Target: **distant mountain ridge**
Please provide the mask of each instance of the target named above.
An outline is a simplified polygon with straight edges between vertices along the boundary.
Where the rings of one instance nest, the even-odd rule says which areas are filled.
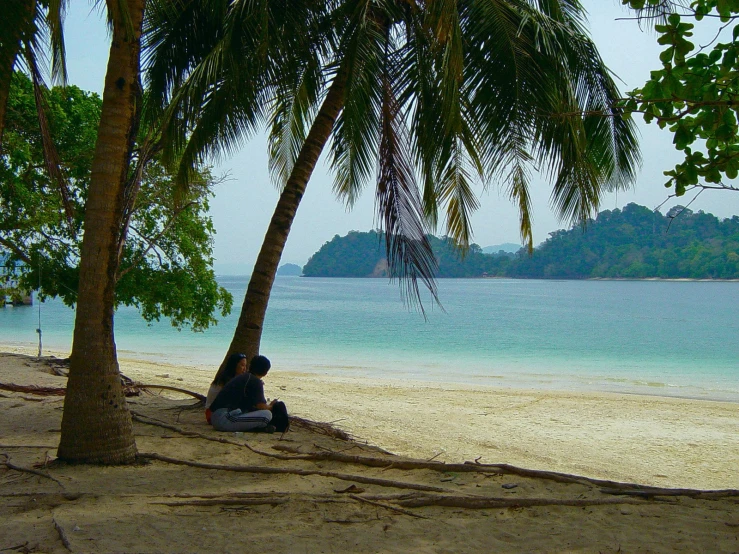
[[[586,226],[552,232],[547,240],[535,248],[532,256],[520,249],[516,253],[486,254],[478,245],[472,244],[463,258],[450,239],[429,236],[439,267],[436,277],[499,277],[568,279],[611,278],[640,279],[644,278],[739,279],[739,216],[720,220],[711,214],[677,207],[671,209],[667,215],[633,203],[621,209],[606,210],[587,222]],[[318,250],[303,268],[303,276],[340,277],[387,276],[387,271],[377,271],[385,257],[382,233],[353,231],[342,237],[337,235]]]

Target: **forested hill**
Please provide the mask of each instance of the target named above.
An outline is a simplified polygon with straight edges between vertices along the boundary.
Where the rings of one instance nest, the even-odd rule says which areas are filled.
[[[439,265],[438,277],[479,277],[484,275],[501,277],[578,279],[591,278],[662,278],[739,279],[739,215],[722,221],[710,214],[675,207],[666,214],[635,204],[629,204],[621,210],[606,210],[590,221],[584,230],[580,227],[556,231],[529,256],[527,252],[486,254],[475,244],[462,260],[449,239],[430,237]],[[312,277],[378,277],[387,275],[383,239],[381,233],[371,232],[351,232],[345,237],[336,236],[313,255],[303,269],[304,276]]]
[[[385,258],[385,245],[383,235],[374,231],[362,232],[353,231],[342,237],[337,235],[330,241],[324,244],[308,261],[303,270],[303,275],[309,277],[387,277],[387,264]],[[478,277],[486,273],[497,273],[514,255],[509,253],[494,255],[483,254],[479,245],[472,245],[462,262],[459,253],[450,239],[428,236],[439,265],[438,277]]]

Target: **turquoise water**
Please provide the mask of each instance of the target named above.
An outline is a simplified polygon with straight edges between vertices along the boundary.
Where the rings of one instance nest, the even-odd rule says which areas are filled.
[[[439,290],[444,310],[427,305],[427,322],[420,314],[408,311],[401,302],[397,286],[380,279],[331,279],[279,277],[275,284],[262,341],[262,352],[272,359],[275,368],[354,376],[452,382],[523,388],[627,392],[739,401],[739,283],[715,282],[593,281],[557,281],[478,279],[439,280]],[[216,366],[230,341],[237,316],[235,312],[204,333],[174,330],[166,321],[148,327],[135,309],[123,308],[116,315],[116,340],[121,356],[192,365]],[[0,309],[0,343],[30,346],[37,344],[38,310],[36,306]],[[57,301],[46,302],[40,307],[44,348],[66,351],[70,350],[74,312]],[[246,277],[223,277],[220,283],[234,294],[238,311],[247,282]]]

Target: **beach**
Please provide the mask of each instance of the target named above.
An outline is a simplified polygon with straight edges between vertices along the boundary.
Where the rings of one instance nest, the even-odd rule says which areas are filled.
[[[267,396],[285,401],[291,413],[312,420],[332,423],[355,438],[400,455],[455,463],[478,459],[485,463],[506,463],[523,467],[654,486],[705,489],[739,488],[739,403],[625,394],[504,389],[451,383],[444,384],[386,378],[375,379],[295,372],[275,366],[264,382]],[[209,367],[197,366],[178,366],[120,357],[121,373],[139,382],[180,387],[205,394],[213,375]],[[16,353],[32,354],[29,349],[15,348]],[[63,352],[55,352],[56,357],[66,357]]]
[[[340,378],[273,369],[265,379],[266,394],[284,399],[295,418],[288,434],[216,433],[204,421],[202,407],[190,396],[143,387],[126,401],[133,417],[139,461],[135,466],[75,466],[55,459],[66,381],[64,359],[0,352],[0,474],[0,550],[22,552],[237,552],[256,547],[272,552],[676,552],[736,552],[739,541],[739,493],[736,489],[737,441],[737,404],[605,394],[498,390],[462,386]],[[134,381],[205,392],[211,374],[195,367],[171,366],[121,358],[121,371]],[[28,387],[48,387],[51,395]],[[694,488],[725,489],[705,492]]]

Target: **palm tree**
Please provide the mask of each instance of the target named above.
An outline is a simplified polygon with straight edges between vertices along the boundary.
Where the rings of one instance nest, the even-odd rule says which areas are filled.
[[[41,74],[39,70],[38,58],[42,55],[39,43],[48,42],[51,50],[51,74],[54,81],[62,84],[66,83],[66,70],[63,31],[63,23],[67,0],[6,0],[3,4],[3,18],[0,24],[0,149],[5,123],[5,116],[12,75],[20,54],[37,90],[37,100],[40,116],[44,116],[38,91],[40,87]],[[45,122],[40,122],[43,129]]]
[[[104,88],[101,118],[93,161],[89,191],[86,207],[80,266],[80,279],[68,384],[64,407],[58,456],[66,460],[88,463],[120,464],[134,462],[136,454],[131,418],[122,389],[113,332],[114,291],[119,260],[119,244],[126,230],[122,228],[133,145],[136,136],[141,108],[140,59],[141,37],[145,0],[107,0],[108,18],[112,28],[111,46]]]
[[[61,169],[61,164],[57,150],[50,133],[44,97],[44,80],[39,59],[45,59],[45,54],[42,45],[47,42],[51,52],[51,80],[64,86],[67,80],[63,28],[63,22],[66,9],[67,0],[9,0],[4,7],[4,18],[0,24],[0,152],[2,152],[2,143],[5,126],[7,105],[14,69],[17,65],[23,65],[32,80],[42,147],[46,169],[50,177],[59,190],[69,226],[73,230],[73,208],[70,200],[68,183]]]
[[[253,271],[229,352],[257,353],[271,288],[290,227],[311,174],[325,145],[330,142],[336,194],[351,205],[369,179],[375,174],[378,215],[386,231],[386,247],[393,276],[401,278],[410,301],[419,300],[418,279],[436,296],[433,255],[424,234],[437,228],[440,210],[445,214],[446,233],[465,249],[471,236],[469,216],[478,206],[473,184],[499,183],[519,208],[522,239],[532,248],[529,174],[538,169],[552,180],[552,204],[561,218],[583,222],[597,210],[603,193],[631,184],[640,160],[633,127],[614,106],[620,94],[584,28],[584,10],[576,0],[444,0],[439,2],[356,0],[325,2],[287,2],[294,11],[309,14],[299,28],[284,26],[281,3],[232,1],[225,4],[223,26],[211,50],[186,57],[167,78],[179,86],[168,121],[172,160],[178,157],[188,164],[220,149],[231,150],[268,116],[271,127],[270,145],[271,165],[282,192]],[[179,45],[164,40],[157,46],[173,60]],[[151,75],[159,71],[155,47]]]

